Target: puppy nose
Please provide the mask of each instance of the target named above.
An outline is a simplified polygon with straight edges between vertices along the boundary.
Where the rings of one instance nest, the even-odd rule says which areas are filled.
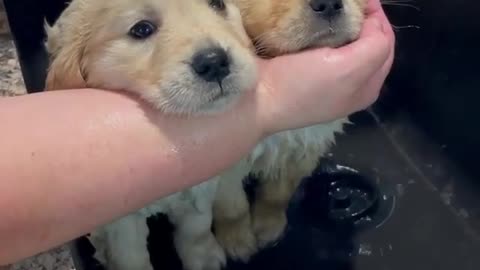
[[[230,62],[227,54],[225,50],[221,48],[210,48],[199,51],[195,54],[191,65],[196,74],[203,79],[208,82],[216,81],[220,81],[224,79],[230,72]]]
[[[343,0],[311,0],[310,5],[314,12],[323,17],[326,19],[330,19],[334,17],[340,13],[343,9]]]

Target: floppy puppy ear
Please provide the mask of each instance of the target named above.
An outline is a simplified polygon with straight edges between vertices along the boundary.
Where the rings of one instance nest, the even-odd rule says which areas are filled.
[[[84,45],[77,40],[71,40],[68,42],[62,42],[64,37],[61,32],[61,25],[55,25],[51,27],[46,23],[45,28],[48,38],[45,44],[50,58],[50,64],[47,75],[45,86],[46,91],[66,89],[81,88],[86,87],[86,83],[82,69],[82,56],[84,49],[83,50]]]
[[[81,68],[80,57],[76,51],[68,50],[64,48],[59,51],[59,52],[52,60],[49,67],[47,75],[45,87],[47,91],[65,89],[82,88],[86,88],[86,82],[82,73]]]

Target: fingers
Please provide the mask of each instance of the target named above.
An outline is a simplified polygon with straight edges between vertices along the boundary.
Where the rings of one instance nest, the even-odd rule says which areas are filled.
[[[373,104],[378,98],[382,87],[392,67],[394,59],[394,46],[392,46],[390,54],[387,60],[378,72],[371,77],[362,89],[358,92],[356,96],[358,104],[357,105],[357,111],[365,109]]]
[[[369,0],[369,6],[368,6],[366,15],[367,19],[372,17],[376,17],[377,18],[381,21],[383,22],[383,27],[384,33],[386,33],[390,38],[394,38],[394,34],[393,29],[385,13],[381,4],[380,0]]]
[[[345,76],[348,76],[354,83],[365,84],[365,79],[371,76],[380,69],[389,58],[391,54],[392,40],[384,33],[384,22],[374,17],[366,20],[364,25],[364,29],[361,37],[356,41],[343,47],[330,51],[329,59],[334,59],[336,60],[331,62],[333,69],[339,70],[338,66],[344,67]]]
[[[360,40],[370,36],[376,31],[378,30],[375,20],[381,23],[381,29],[389,43],[388,55],[382,66],[375,72],[371,75],[365,83],[358,85],[364,85],[352,96],[351,103],[352,109],[356,109],[356,111],[362,110],[370,106],[378,99],[380,91],[384,83],[384,82],[390,71],[394,60],[395,48],[395,38],[393,30],[381,6],[380,1],[376,0],[369,0],[369,10],[367,16],[365,25],[360,36]]]
[[[365,23],[363,36],[355,42],[336,49],[327,48],[323,48],[305,51],[290,55],[285,55],[276,59],[290,69],[299,69],[298,73],[311,74],[318,72],[318,67],[328,72],[335,72],[336,76],[347,78],[355,83],[365,84],[364,78],[369,75],[370,76],[384,64],[390,54],[391,40],[387,37],[383,31],[383,23],[376,18],[369,18]]]
[[[382,88],[386,78],[388,75],[391,66],[386,63],[375,75],[371,77],[369,81],[358,91],[354,102],[356,102],[356,106],[352,106],[358,111],[365,109],[375,103],[379,96],[381,88]]]
[[[373,104],[377,100],[380,91],[392,67],[394,59],[395,51],[395,37],[393,29],[380,4],[379,0],[371,0],[371,4],[376,6],[377,11],[374,16],[378,17],[379,19],[383,20],[383,27],[384,31],[391,43],[390,52],[388,57],[386,61],[383,65],[381,69],[370,79],[364,87],[364,91],[359,91],[359,100],[361,100],[360,107],[357,109],[361,110],[366,108]]]

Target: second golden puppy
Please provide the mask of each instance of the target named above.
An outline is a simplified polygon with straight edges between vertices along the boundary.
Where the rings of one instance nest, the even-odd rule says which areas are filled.
[[[247,160],[253,174],[259,178],[259,186],[256,192],[254,203],[250,206],[242,185],[242,181],[246,174],[238,174],[235,179],[221,179],[219,186],[214,207],[214,221],[217,239],[231,257],[246,261],[257,249],[275,241],[281,236],[287,223],[286,216],[286,209],[292,195],[302,178],[311,174],[318,162],[319,157],[325,153],[334,141],[336,133],[342,131],[347,119],[339,119],[332,122],[300,129],[287,131],[272,135],[259,144],[250,155]],[[240,9],[245,28],[255,45],[259,55],[271,57],[315,47],[338,47],[356,39],[361,29],[367,0],[233,0]]]

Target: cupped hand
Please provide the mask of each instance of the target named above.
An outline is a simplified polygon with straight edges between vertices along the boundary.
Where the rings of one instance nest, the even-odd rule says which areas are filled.
[[[379,0],[369,0],[364,24],[359,39],[351,44],[336,49],[328,48],[321,48],[278,57],[268,60],[259,60],[261,73],[256,93],[257,111],[263,128],[266,134],[274,133],[282,130],[298,128],[342,118],[370,106],[378,98],[380,90],[391,68],[393,60],[395,38],[390,24],[382,8]]]

